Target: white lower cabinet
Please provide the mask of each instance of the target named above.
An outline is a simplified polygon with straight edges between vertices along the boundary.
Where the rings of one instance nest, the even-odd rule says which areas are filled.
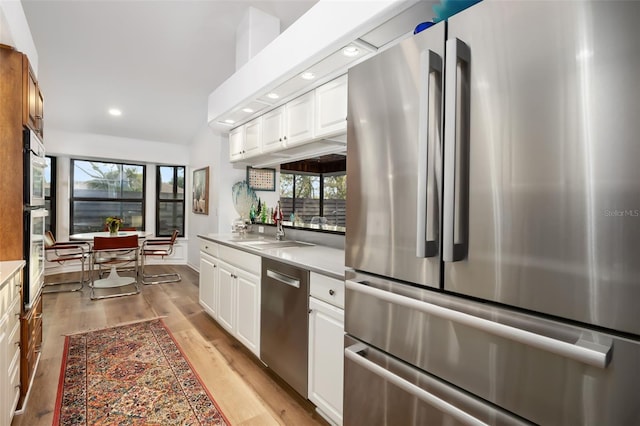
[[[240,270],[236,270],[237,294],[237,309],[238,309],[236,337],[255,354],[260,357],[260,290],[261,288],[260,281],[255,275],[249,274]]]
[[[217,257],[211,256],[204,248],[204,242],[201,248],[200,271],[200,303],[206,312],[210,315],[225,329],[255,354],[258,358],[260,354],[260,281],[261,257],[221,245],[215,245]]]
[[[1,262],[0,271],[0,425],[11,425],[20,396],[20,341],[21,337],[20,328],[22,269],[24,265],[23,261]]]
[[[204,252],[201,252],[200,265],[199,290],[199,296],[200,304],[207,313],[215,319],[217,319],[218,315],[219,278],[218,273],[218,260],[212,256]]]
[[[344,341],[344,310],[339,307],[332,305],[310,296],[309,306],[310,310],[309,317],[309,369],[308,392],[309,400],[315,404],[320,414],[331,422],[338,425],[342,425],[343,399]]]
[[[235,279],[234,268],[224,262],[219,262],[219,299],[218,322],[228,331],[233,334],[235,334],[236,322],[235,323],[236,303],[236,288],[237,284]]]

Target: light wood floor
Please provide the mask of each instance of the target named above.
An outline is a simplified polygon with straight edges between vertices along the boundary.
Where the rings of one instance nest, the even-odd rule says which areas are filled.
[[[143,286],[141,294],[119,298],[91,301],[87,287],[82,292],[49,294],[43,296],[43,344],[40,362],[24,414],[15,416],[13,426],[28,426],[51,425],[56,397],[65,334],[101,328],[129,322],[163,316],[166,323],[208,389],[232,425],[327,425],[310,403],[298,395],[271,372],[241,344],[223,330],[203,311],[198,302],[198,273],[186,266],[165,267],[155,266],[156,270],[177,271],[182,275],[182,282],[147,286]]]

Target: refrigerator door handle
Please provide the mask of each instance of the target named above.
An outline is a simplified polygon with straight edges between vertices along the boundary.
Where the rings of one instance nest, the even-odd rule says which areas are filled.
[[[443,217],[443,261],[452,262],[463,260],[467,254],[468,230],[468,166],[469,144],[469,113],[470,103],[469,94],[471,55],[469,47],[462,41],[456,38],[446,41],[445,88],[445,154]]]
[[[497,336],[583,363],[600,368],[605,368],[609,365],[611,358],[612,343],[606,344],[591,342],[580,339],[574,343],[570,343],[529,331],[489,320],[419,300],[414,299],[353,281],[345,280],[345,289],[369,295],[377,299],[431,315],[463,325]]]
[[[424,402],[438,409],[442,412],[452,417],[465,424],[474,425],[487,425],[483,422],[464,411],[428,392],[421,388],[360,355],[360,353],[366,352],[366,345],[359,343],[345,348],[345,357],[370,372],[380,377],[386,381],[396,386],[419,400]]]
[[[438,94],[442,79],[442,59],[438,54],[430,50],[426,50],[421,53],[421,86],[426,89],[420,91],[419,108],[418,151],[417,204],[416,249],[416,257],[434,257],[438,255],[438,220],[437,193],[435,171],[435,145],[438,141],[440,133],[441,99]]]

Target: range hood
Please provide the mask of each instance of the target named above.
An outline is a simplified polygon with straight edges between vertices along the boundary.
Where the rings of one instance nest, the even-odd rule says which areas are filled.
[[[258,116],[346,72],[348,68],[374,54],[377,50],[385,47],[411,34],[414,27],[421,22],[431,20],[433,16],[431,6],[438,1],[400,0],[384,0],[371,2],[353,1],[340,2],[329,0],[321,0],[261,51],[252,58],[208,96],[208,122],[210,127],[225,132]],[[341,50],[354,45],[360,52],[359,56],[345,61]],[[301,79],[302,74],[312,70],[316,75],[312,81]],[[269,93],[278,93],[277,99],[268,98]]]

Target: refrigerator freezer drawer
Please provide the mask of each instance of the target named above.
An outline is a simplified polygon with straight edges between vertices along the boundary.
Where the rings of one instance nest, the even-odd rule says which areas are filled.
[[[640,409],[635,400],[640,391],[640,372],[637,368],[637,361],[640,357],[640,342],[517,312],[483,303],[479,303],[372,276],[348,272],[346,285],[345,331],[363,341],[527,420],[542,424],[640,424]]]
[[[415,368],[347,336],[345,340],[345,375],[346,379],[344,425],[386,425],[390,424],[407,425],[486,425],[516,425],[529,423],[501,409],[485,402]]]

